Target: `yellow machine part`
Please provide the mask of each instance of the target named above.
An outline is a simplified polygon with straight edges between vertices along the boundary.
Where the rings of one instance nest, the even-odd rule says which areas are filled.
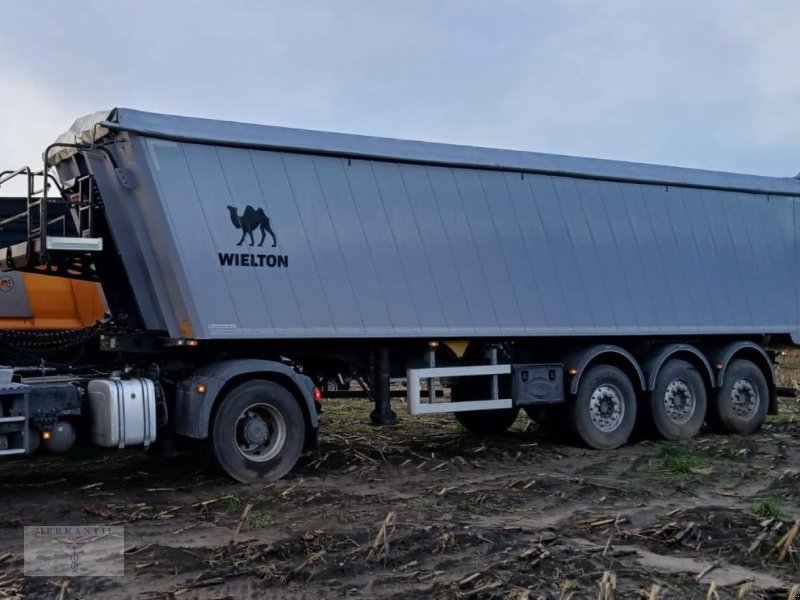
[[[31,309],[32,318],[16,318],[3,316],[0,306],[0,329],[9,330],[73,330],[87,327],[102,319],[107,310],[103,294],[99,284],[44,275],[25,273],[23,279]]]

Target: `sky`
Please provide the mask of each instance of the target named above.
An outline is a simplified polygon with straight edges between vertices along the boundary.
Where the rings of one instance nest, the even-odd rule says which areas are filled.
[[[193,0],[0,0],[0,170],[39,163],[42,151],[79,116],[117,106],[168,113],[305,128],[782,176],[800,173],[800,5],[797,0],[558,0],[303,0]]]

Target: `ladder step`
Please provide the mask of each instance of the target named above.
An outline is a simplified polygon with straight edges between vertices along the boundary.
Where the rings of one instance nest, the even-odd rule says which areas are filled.
[[[16,449],[12,449],[0,450],[0,456],[14,455],[25,454],[26,450],[23,448],[14,448]]]
[[[58,251],[99,252],[103,250],[103,238],[58,237],[52,236],[46,237],[46,244],[47,250]]]
[[[24,393],[29,389],[29,385],[11,382],[11,377],[13,374],[13,370],[9,369],[0,369],[0,395],[13,394],[20,394]]]
[[[10,417],[0,417],[0,424],[5,423],[13,423],[24,422],[26,418],[25,416],[14,416]]]

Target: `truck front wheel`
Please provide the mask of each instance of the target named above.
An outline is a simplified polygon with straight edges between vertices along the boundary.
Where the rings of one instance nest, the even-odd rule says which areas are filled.
[[[301,408],[291,393],[280,385],[270,381],[253,380],[234,387],[222,400],[213,421],[212,441],[215,458],[226,473],[240,482],[249,483],[275,480],[284,476],[295,466],[303,449],[305,434],[305,422]]]
[[[637,404],[635,391],[628,377],[618,368],[608,365],[598,365],[590,369],[581,377],[576,396],[571,406],[572,423],[578,436],[590,447],[596,449],[614,449],[624,444],[630,436],[635,425]]]

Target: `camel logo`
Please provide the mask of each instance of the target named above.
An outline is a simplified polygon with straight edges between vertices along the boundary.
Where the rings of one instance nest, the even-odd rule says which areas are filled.
[[[276,247],[277,243],[276,238],[270,224],[270,220],[262,208],[255,209],[249,205],[246,206],[242,215],[238,215],[236,207],[228,205],[228,209],[231,221],[235,228],[242,230],[242,236],[237,245],[241,246],[245,239],[249,234],[250,246],[254,246],[254,241],[253,232],[258,229],[261,234],[261,239],[257,246],[262,246],[265,240],[267,232],[272,238],[272,247]]]
[[[249,247],[263,247],[268,233],[272,241],[272,248],[277,247],[277,238],[271,227],[271,223],[269,218],[262,208],[255,208],[250,205],[246,205],[241,215],[235,206],[228,205],[227,207],[231,223],[237,230],[241,230],[241,237],[236,245],[241,247],[249,236]],[[219,252],[218,257],[221,266],[254,267],[288,267],[288,256],[276,254],[230,253]],[[253,232],[261,233],[261,237],[257,244]]]

